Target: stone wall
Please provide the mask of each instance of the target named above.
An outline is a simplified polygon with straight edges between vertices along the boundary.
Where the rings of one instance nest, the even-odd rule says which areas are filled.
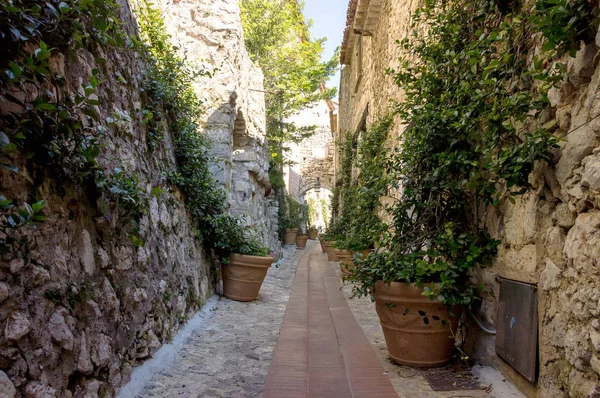
[[[537,383],[530,383],[495,354],[495,336],[482,333],[474,322],[469,323],[467,349],[474,360],[497,367],[529,397],[600,397],[600,259],[600,71],[600,33],[595,41],[579,51],[575,57],[562,60],[567,66],[569,80],[550,92],[551,107],[550,113],[558,122],[560,135],[566,134],[552,164],[539,163],[530,177],[534,190],[520,198],[513,204],[507,202],[488,213],[487,226],[491,234],[502,241],[492,266],[478,271],[474,279],[486,283],[491,294],[484,296],[479,315],[491,328],[496,327],[499,291],[497,276],[535,284],[538,290],[539,360],[539,377]],[[350,29],[343,45],[343,67],[340,86],[340,111],[338,135],[368,127],[388,111],[388,100],[402,100],[402,94],[384,69],[396,67],[401,48],[394,42],[407,36],[413,11],[421,1],[402,2],[382,0],[376,23],[371,22],[363,37],[355,33],[354,13],[349,14]],[[388,145],[393,145],[401,134],[403,126],[396,124]],[[368,1],[351,1],[350,8],[365,5]]]
[[[213,172],[228,191],[231,213],[244,217],[247,224],[255,227],[267,245],[279,254],[280,245],[277,235],[277,228],[268,217],[270,202],[266,199],[272,191],[268,176],[268,157],[267,152],[265,102],[263,90],[263,76],[260,68],[254,66],[245,49],[239,9],[234,0],[183,0],[174,2],[163,2],[167,24],[175,41],[181,45],[183,51],[194,60],[211,66],[213,74],[208,77],[199,77],[196,87],[197,95],[205,101],[207,118],[204,131],[213,141],[212,154],[219,160]]]
[[[125,210],[108,202],[91,187],[57,179],[24,159],[17,159],[18,175],[0,168],[0,192],[20,204],[46,198],[44,214],[49,218],[35,229],[25,228],[19,231],[24,246],[17,253],[4,255],[0,262],[0,397],[110,397],[128,379],[133,365],[149,357],[179,329],[213,293],[216,280],[215,266],[196,238],[196,228],[185,208],[181,193],[165,182],[164,173],[175,170],[174,137],[166,130],[163,144],[153,150],[148,148],[142,111],[143,101],[139,78],[146,66],[135,51],[97,48],[92,52],[81,50],[77,58],[61,55],[52,58],[55,71],[65,77],[64,95],[74,94],[97,68],[99,81],[97,116],[100,120],[112,120],[101,140],[102,152],[98,158],[99,167],[109,173],[118,168],[139,179],[140,185],[150,198],[148,213],[141,216],[137,226],[130,224]],[[210,101],[206,114],[206,132],[215,138],[214,153],[224,156],[219,180],[228,188],[248,178],[248,194],[254,191],[255,202],[240,200],[231,193],[232,212],[240,213],[252,208],[252,223],[267,213],[268,180],[265,176],[264,99],[259,91],[250,93],[250,88],[262,89],[262,75],[249,62],[243,43],[239,11],[234,0],[198,1],[169,3],[164,12],[171,27],[196,38],[183,44],[191,60],[220,70],[214,79],[198,81],[198,92]],[[240,114],[245,121],[240,148],[255,152],[258,158],[233,168],[234,123]],[[122,1],[121,17],[129,34],[135,34],[136,24],[128,2]],[[270,239],[269,225],[265,223],[257,226]]]

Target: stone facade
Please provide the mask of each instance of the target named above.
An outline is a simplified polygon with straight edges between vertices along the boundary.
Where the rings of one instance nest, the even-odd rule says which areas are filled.
[[[507,202],[488,214],[487,225],[491,234],[502,241],[492,266],[476,272],[475,279],[486,283],[491,293],[484,298],[478,315],[494,328],[497,322],[499,287],[497,276],[535,284],[538,292],[539,356],[539,375],[537,383],[530,383],[495,354],[495,336],[482,333],[474,322],[469,324],[469,336],[466,346],[475,360],[497,367],[529,397],[596,397],[600,396],[600,231],[600,103],[600,35],[596,40],[580,50],[574,58],[565,57],[569,80],[550,92],[551,110],[560,128],[558,134],[565,136],[552,164],[539,163],[530,177],[534,190],[517,200],[515,204]],[[349,131],[356,133],[369,126],[388,112],[390,99],[402,101],[402,94],[384,69],[396,67],[401,50],[395,42],[408,36],[412,13],[421,1],[352,0],[349,7],[348,26],[342,47],[342,71],[340,87],[339,135]],[[390,145],[402,134],[403,126],[397,124],[392,134]]]
[[[322,100],[293,115],[289,120],[299,126],[318,126],[313,135],[299,143],[288,143],[289,150],[287,156],[293,164],[285,169],[286,188],[290,194],[299,199],[309,190],[319,186],[331,191],[334,185],[334,169],[333,164],[335,123],[337,119],[337,105],[332,101]]]
[[[140,217],[135,233],[139,240],[134,242],[125,211],[116,206],[108,206],[87,187],[67,181],[61,181],[19,159],[19,174],[0,169],[0,192],[19,204],[44,198],[48,203],[43,213],[49,218],[36,229],[24,229],[19,232],[28,249],[0,258],[0,397],[109,397],[127,380],[133,365],[149,357],[165,342],[214,294],[217,268],[196,238],[196,228],[184,205],[181,193],[165,184],[164,173],[175,170],[174,140],[169,131],[165,132],[164,142],[155,150],[148,149],[142,113],[143,101],[139,78],[146,66],[135,51],[97,48],[93,53],[81,50],[78,59],[58,54],[51,62],[65,78],[64,94],[74,93],[91,75],[93,69],[99,69],[98,116],[101,120],[114,119],[101,139],[102,152],[98,159],[100,167],[108,172],[118,168],[137,177],[150,198],[148,212]],[[215,78],[198,81],[198,93],[207,101],[206,132],[215,140],[214,151],[224,162],[214,171],[227,189],[243,185],[245,191],[231,189],[229,200],[234,214],[247,213],[266,239],[275,246],[269,218],[267,165],[264,132],[264,98],[258,90],[262,90],[262,74],[251,64],[244,48],[239,10],[234,0],[176,1],[165,6],[165,15],[169,26],[184,37],[182,51],[188,51],[188,59],[217,70]],[[121,18],[129,34],[135,34],[136,24],[129,3],[121,1]],[[256,153],[255,159],[236,157],[245,151]]]

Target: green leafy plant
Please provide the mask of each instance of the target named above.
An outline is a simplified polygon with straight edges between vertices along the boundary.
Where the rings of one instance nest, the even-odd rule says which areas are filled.
[[[381,207],[380,198],[386,195],[391,182],[390,175],[387,171],[388,165],[388,151],[384,145],[392,125],[392,117],[388,116],[383,118],[361,134],[356,140],[352,135],[347,134],[341,145],[341,175],[340,190],[341,201],[340,216],[338,222],[338,237],[336,241],[336,248],[360,251],[373,248],[378,243],[384,227],[378,213]],[[352,178],[352,169],[358,170],[356,179]]]
[[[287,213],[285,221],[286,228],[296,228],[300,231],[304,222],[305,218],[305,211],[303,205],[291,196],[287,195]]]
[[[420,284],[433,283],[433,287],[426,287],[424,294],[450,305],[470,305],[476,298],[479,287],[471,284],[471,271],[490,262],[499,242],[488,235],[480,221],[480,215],[490,208],[524,193],[530,188],[528,178],[537,161],[551,161],[551,152],[557,143],[555,123],[541,123],[540,116],[549,105],[547,91],[564,77],[561,65],[550,62],[556,52],[570,52],[579,48],[579,20],[589,21],[589,13],[574,5],[566,11],[572,17],[556,32],[546,18],[559,18],[557,14],[540,17],[540,11],[550,5],[560,7],[560,2],[538,0],[535,10],[516,5],[508,9],[498,2],[486,0],[428,0],[414,15],[414,25],[427,26],[427,35],[417,34],[400,42],[406,54],[400,69],[388,71],[405,93],[405,100],[396,104],[394,113],[406,126],[398,150],[387,154],[384,171],[389,175],[388,197],[397,199],[384,209],[390,222],[381,231],[381,247],[363,259],[359,258],[350,280],[356,282],[354,295],[370,295],[373,284],[379,280],[386,282],[399,281]],[[545,51],[528,60],[528,48],[522,43],[529,43],[535,30],[543,33],[542,47]]]

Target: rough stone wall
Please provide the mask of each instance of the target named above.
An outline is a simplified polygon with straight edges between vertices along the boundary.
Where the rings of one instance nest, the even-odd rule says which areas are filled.
[[[534,190],[520,198],[513,204],[506,202],[497,209],[490,209],[486,222],[491,234],[502,241],[492,266],[477,272],[474,278],[486,283],[492,294],[485,296],[480,309],[480,316],[492,327],[496,326],[499,289],[498,276],[535,284],[538,288],[539,360],[539,380],[534,384],[528,382],[495,354],[495,337],[479,331],[475,323],[469,323],[469,337],[466,346],[474,359],[497,367],[529,397],[596,397],[600,395],[600,160],[600,34],[595,42],[581,49],[574,58],[565,57],[569,78],[562,86],[550,92],[551,108],[549,114],[557,120],[559,127],[558,135],[566,135],[555,155],[553,164],[539,163],[530,177]],[[409,33],[410,15],[420,1],[399,2],[384,0],[377,27],[371,36],[350,35],[350,40],[362,40],[362,76],[356,69],[360,66],[356,42],[352,52],[347,52],[340,83],[340,101],[339,134],[359,131],[363,122],[368,126],[388,111],[388,99],[402,100],[402,94],[384,70],[388,67],[395,68],[400,50],[394,41],[403,39]],[[388,145],[392,145],[404,128],[397,124]]]
[[[101,139],[102,152],[98,159],[100,167],[109,173],[117,167],[137,177],[150,198],[148,214],[141,216],[136,234],[143,242],[134,244],[130,237],[132,232],[123,209],[109,205],[89,187],[63,181],[21,159],[18,175],[0,168],[0,193],[18,202],[46,199],[48,203],[43,213],[49,218],[36,229],[21,229],[22,237],[28,241],[27,250],[0,259],[0,397],[84,397],[113,396],[118,387],[128,380],[132,365],[149,357],[214,293],[215,281],[214,268],[195,236],[195,227],[184,206],[181,192],[165,185],[164,172],[175,170],[174,139],[167,130],[162,146],[152,151],[148,148],[142,110],[143,103],[139,79],[145,65],[134,51],[98,48],[91,52],[82,49],[77,59],[60,54],[52,59],[52,64],[66,79],[61,94],[68,95],[79,89],[95,69],[99,69],[98,116],[100,120],[114,119]],[[229,52],[213,59],[205,52],[207,64],[229,73],[229,78],[199,82],[198,93],[215,92],[215,105],[207,112],[207,132],[216,138],[229,136],[229,147],[216,145],[215,150],[229,151],[228,159],[232,158],[233,122],[239,112],[246,116],[247,136],[252,143],[244,144],[262,156],[264,144],[263,94],[250,95],[249,87],[262,88],[262,76],[247,61],[241,33],[239,14],[234,0],[177,2],[165,15],[176,15],[183,26],[202,26],[206,41],[202,45],[214,49],[227,48]],[[266,160],[262,158],[256,161],[257,167],[247,166],[256,182],[257,197],[263,198],[267,186],[262,172]],[[121,17],[130,34],[134,34],[136,24],[129,5],[122,1]],[[203,5],[202,11],[191,9],[186,17],[181,9],[186,5]],[[226,65],[221,61],[229,56],[233,62]],[[90,119],[84,119],[85,124],[94,125]],[[162,187],[165,192],[152,189]]]
[[[398,68],[398,59],[402,52],[396,41],[407,37],[411,30],[412,12],[421,4],[421,0],[401,1],[383,0],[376,29],[369,35],[362,36],[357,34],[351,34],[348,39],[352,49],[346,56],[346,63],[342,67],[339,95],[339,122],[338,134],[342,137],[347,132],[357,133],[365,121],[369,126],[390,111],[390,99],[402,100],[402,93],[394,83],[393,78],[385,73],[386,68]],[[401,126],[395,126],[394,135],[397,136],[402,129]]]
[[[166,21],[174,38],[188,56],[200,63],[208,64],[213,76],[199,78],[196,87],[197,94],[205,101],[207,118],[205,131],[213,140],[212,154],[219,160],[215,167],[214,173],[229,193],[230,213],[245,217],[246,223],[255,227],[267,245],[275,252],[280,252],[280,244],[277,235],[277,227],[268,216],[270,206],[277,202],[267,200],[271,190],[268,174],[268,147],[266,137],[266,127],[265,102],[263,90],[263,76],[260,68],[254,66],[245,49],[239,8],[235,0],[184,0],[180,1],[163,1]]]

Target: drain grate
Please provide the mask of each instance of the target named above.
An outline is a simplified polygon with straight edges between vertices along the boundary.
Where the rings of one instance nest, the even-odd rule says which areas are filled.
[[[423,372],[423,375],[431,387],[435,391],[445,391],[468,390],[477,390],[483,389],[487,388],[481,385],[479,379],[468,370],[461,371],[457,371],[452,368],[448,369],[430,369]]]

